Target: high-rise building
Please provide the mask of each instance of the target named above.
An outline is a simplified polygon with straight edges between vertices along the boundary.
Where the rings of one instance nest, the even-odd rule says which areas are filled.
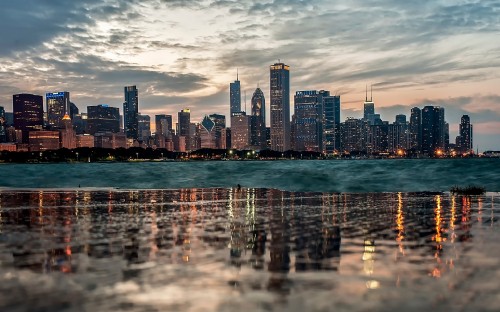
[[[62,127],[59,131],[60,135],[60,147],[62,148],[73,149],[77,147],[76,142],[76,133],[74,129],[73,128],[72,121],[69,115],[67,113],[63,118],[62,123]]]
[[[425,106],[422,111],[422,152],[425,154],[433,154],[439,151],[445,152],[446,147],[446,123],[444,119],[444,108],[431,106]]]
[[[328,154],[330,154],[340,150],[341,139],[340,136],[340,111],[341,101],[339,95],[335,96],[325,95],[323,98],[323,151]]]
[[[5,112],[5,125],[6,127],[13,126],[14,124],[14,116],[13,112]]]
[[[180,146],[180,151],[185,150],[185,151],[189,151],[191,146],[190,137],[190,109],[182,109],[178,114],[177,135],[179,138],[182,137],[185,139],[182,139],[185,145],[184,147]]]
[[[5,123],[6,125],[5,112],[4,107],[0,106],[0,143],[5,143],[7,138],[6,137],[6,128]]]
[[[282,152],[290,149],[290,71],[290,67],[282,63],[276,63],[270,66],[270,116],[271,122],[270,126],[271,130],[271,149]]]
[[[87,118],[87,126],[89,134],[93,135],[99,132],[109,132],[116,133],[120,132],[120,120],[119,109],[117,108],[102,104],[103,105],[91,106],[87,107],[88,114]]]
[[[322,152],[322,119],[323,111],[322,106],[323,102],[322,95],[315,90],[310,91],[297,91],[294,98],[295,124],[295,131],[294,140],[295,144],[294,149],[298,151],[307,151]],[[330,95],[328,93],[324,95]]]
[[[88,117],[87,113],[80,113],[82,114],[77,114],[72,117],[72,123],[77,135],[80,134],[84,134],[88,132]]]
[[[368,91],[366,88],[366,95],[364,105],[364,110],[363,119],[369,123],[369,125],[374,125],[375,123],[375,111],[373,99],[372,94],[373,94],[371,91],[371,96],[369,101],[368,98]]]
[[[348,117],[346,121],[341,124],[341,138],[342,142],[341,146],[343,150],[348,152],[359,151],[366,151],[366,130],[368,126],[368,122],[364,120]]]
[[[70,108],[69,113],[68,113],[71,119],[73,120],[75,116],[79,114],[79,108],[72,102],[70,102]]]
[[[200,147],[203,148],[215,149],[216,147],[216,138],[215,123],[209,116],[205,116],[201,123],[200,136]]]
[[[241,90],[239,78],[237,73],[237,78],[234,82],[230,83],[230,115],[232,116],[233,113],[236,113],[241,112]]]
[[[173,125],[172,120],[172,115],[169,115],[161,114],[159,115],[155,115],[155,130],[156,128],[155,134],[158,135],[162,135],[166,137],[172,134]]]
[[[147,141],[151,135],[150,115],[145,115],[139,114],[138,117],[138,140],[143,141]]]
[[[419,107],[415,107],[411,109],[410,124],[410,130],[409,128],[410,137],[409,148],[419,153],[421,152],[422,144],[422,113]]]
[[[250,145],[250,116],[247,116],[245,112],[241,112],[235,113],[231,116],[231,148],[241,150],[248,149]]]
[[[139,136],[138,129],[138,117],[139,113],[138,106],[139,106],[138,99],[138,89],[134,86],[125,86],[124,89],[125,102],[123,103],[124,109],[124,128],[127,138],[131,138],[137,140]]]
[[[61,128],[62,126],[62,120],[65,115],[70,113],[70,93],[65,91],[65,92],[46,93],[46,98],[47,124],[48,128],[52,129]]]
[[[223,135],[223,131],[226,127],[226,118],[224,115],[218,114],[212,114],[208,116],[214,123],[215,124],[214,128],[215,134],[216,146],[215,148],[221,149],[225,149],[226,147],[226,143],[225,132]]]
[[[260,88],[257,88],[254,92],[251,101],[251,134],[250,145],[254,146],[258,148],[266,148],[266,140],[265,131],[266,127],[265,122],[265,99],[264,94]]]
[[[17,94],[13,96],[14,128],[22,131],[22,142],[27,144],[29,141],[29,132],[36,130],[43,130],[43,97],[38,95],[28,94]]]
[[[385,153],[389,152],[389,123],[386,121],[378,124],[368,125],[366,148],[367,153],[371,154],[372,153]]]
[[[465,153],[469,152],[473,150],[473,125],[471,125],[470,121],[470,117],[467,115],[463,115],[461,118],[461,122],[459,126],[459,130],[460,142],[459,140],[460,147],[459,145],[460,152]]]

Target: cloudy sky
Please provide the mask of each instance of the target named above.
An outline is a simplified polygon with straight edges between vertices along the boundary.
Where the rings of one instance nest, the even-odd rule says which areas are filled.
[[[481,150],[500,149],[500,2],[496,0],[427,0],[413,1],[391,0],[341,1],[327,0],[162,0],[3,0],[0,15],[1,42],[0,47],[0,105],[12,111],[12,94],[24,92],[40,94],[56,91],[70,91],[72,100],[84,112],[87,106],[103,103],[119,107],[123,101],[123,85],[138,85],[141,113],[153,115],[163,113],[176,115],[181,108],[191,108],[193,121],[199,121],[207,113],[229,114],[229,82],[233,81],[239,68],[242,91],[246,91],[248,104],[257,84],[269,98],[269,65],[280,60],[291,66],[291,91],[317,89],[325,89],[342,96],[342,118],[361,116],[366,84],[373,85],[375,106],[384,120],[393,121],[396,113],[409,114],[411,106],[438,105],[445,107],[453,142],[461,115],[469,114],[474,125],[474,146]]]

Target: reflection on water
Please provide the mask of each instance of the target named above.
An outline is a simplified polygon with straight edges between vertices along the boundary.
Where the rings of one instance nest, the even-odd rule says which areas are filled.
[[[497,224],[499,196],[473,197],[447,195],[388,193],[366,194],[294,193],[268,189],[182,189],[149,191],[65,191],[0,192],[0,309],[21,309],[27,305],[47,309],[76,308],[92,309],[98,307],[119,308],[132,303],[139,311],[146,307],[167,310],[187,310],[204,306],[193,303],[210,294],[208,309],[229,310],[237,306],[248,309],[314,310],[329,306],[328,301],[342,303],[344,308],[386,310],[388,297],[395,306],[412,299],[410,308],[489,307],[490,300],[476,301],[471,285],[481,285],[482,295],[494,301],[499,279],[490,280],[491,274],[477,276],[477,270],[497,272],[500,266],[494,247],[500,235]],[[61,299],[60,284],[70,295]],[[361,305],[362,298],[371,298]]]

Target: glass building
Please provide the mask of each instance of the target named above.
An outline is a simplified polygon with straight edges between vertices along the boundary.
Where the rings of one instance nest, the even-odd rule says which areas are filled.
[[[259,148],[266,148],[266,136],[265,129],[266,131],[265,118],[265,99],[264,94],[260,88],[257,88],[254,92],[251,101],[251,134],[250,145]]]
[[[139,135],[138,134],[138,114],[139,116],[138,107],[138,89],[134,86],[125,86],[124,91],[125,101],[123,105],[124,107],[124,128],[127,138],[131,138],[137,140]]]
[[[232,83],[230,83],[230,114],[232,115],[235,113],[241,112],[241,91],[240,82],[237,74],[237,79]]]
[[[107,105],[101,104],[103,105],[91,106],[87,106],[87,126],[88,132],[92,135],[99,132],[103,133],[106,132],[111,132],[115,133],[120,132],[120,118],[119,109],[114,107],[110,107]]]
[[[340,130],[340,109],[341,103],[340,96],[335,96],[325,95],[323,98],[323,151],[328,154],[330,154],[340,150],[341,141]]]
[[[63,126],[62,122],[63,118],[66,114],[70,114],[70,92],[56,92],[54,93],[46,93],[46,102],[47,120],[47,124],[48,128],[62,128]]]

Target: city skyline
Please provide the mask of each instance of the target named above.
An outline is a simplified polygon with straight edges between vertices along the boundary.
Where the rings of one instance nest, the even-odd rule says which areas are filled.
[[[217,1],[91,1],[74,3],[50,4],[37,1],[9,2],[0,13],[0,24],[6,34],[5,43],[0,49],[0,106],[12,112],[12,94],[31,93],[42,95],[55,90],[67,90],[79,108],[105,103],[118,108],[123,104],[123,95],[119,90],[127,85],[136,85],[141,91],[140,113],[145,114],[174,114],[184,108],[192,108],[192,120],[201,121],[205,114],[221,113],[229,117],[229,84],[238,68],[242,92],[252,93],[258,85],[269,100],[268,67],[279,59],[291,67],[290,96],[300,90],[329,90],[342,95],[342,119],[362,116],[366,84],[373,84],[373,99],[378,113],[388,120],[401,113],[408,115],[411,107],[441,106],[446,108],[451,137],[457,136],[461,115],[469,115],[474,126],[474,150],[478,145],[480,150],[497,149],[500,145],[500,95],[496,88],[500,82],[498,48],[494,36],[499,30],[498,3],[493,1],[459,2],[395,3],[391,1],[377,1],[369,4],[341,4],[331,1],[239,1],[234,3]]]

